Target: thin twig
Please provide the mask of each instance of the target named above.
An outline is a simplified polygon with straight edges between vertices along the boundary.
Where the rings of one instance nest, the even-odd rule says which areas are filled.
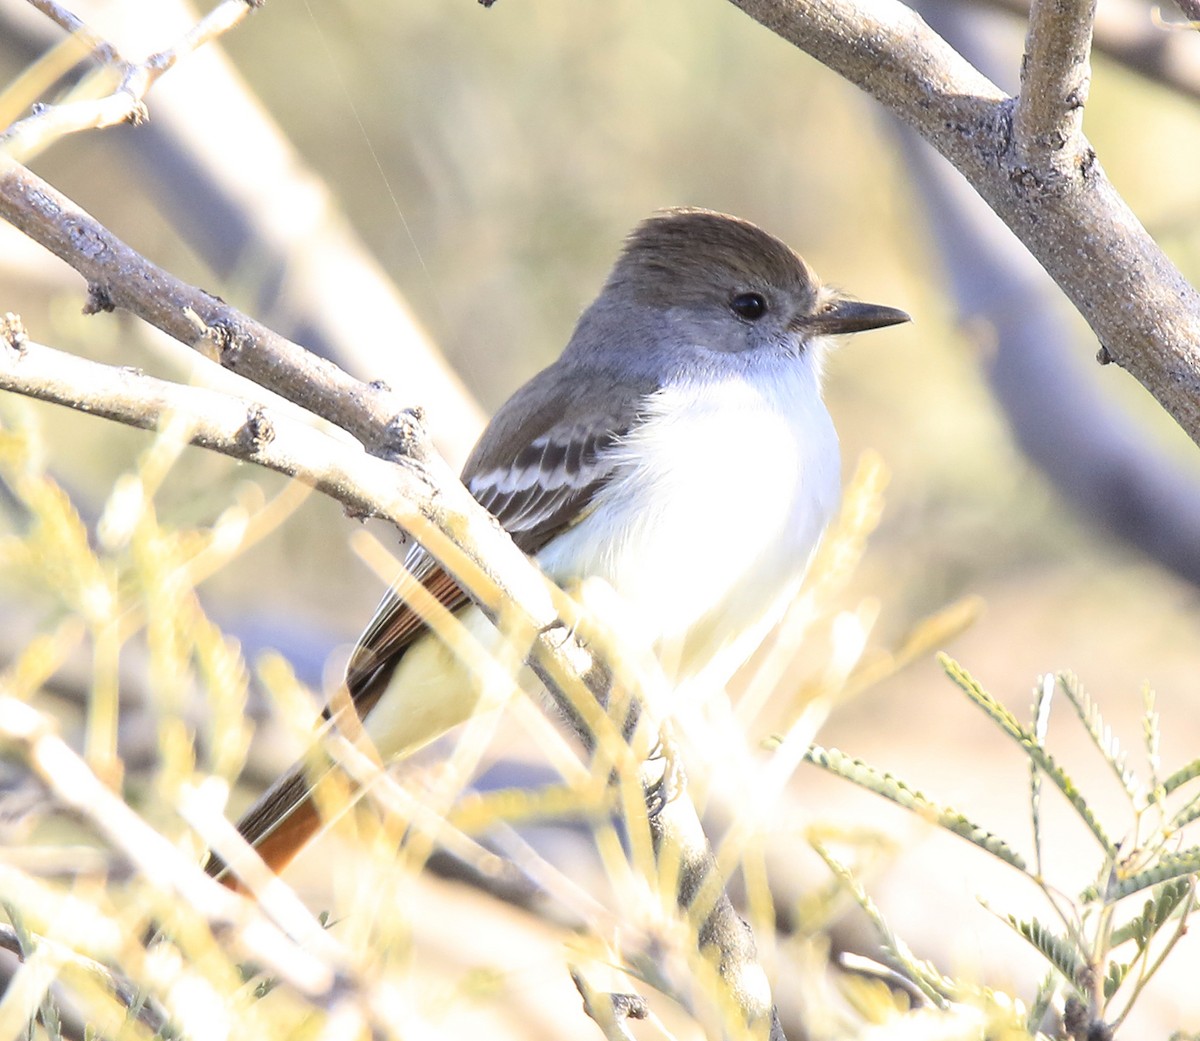
[[[153,73],[147,86],[152,85],[156,79],[175,65],[177,61],[217,38],[238,25],[252,11],[262,6],[265,0],[223,0],[220,4],[189,29],[175,45],[153,55],[142,64]]]
[[[1082,134],[1082,117],[1090,86],[1090,51],[1097,0],[1032,0],[1021,72],[1021,86],[1013,117],[1014,138],[1017,151],[1032,168],[1039,172],[1053,170],[1070,176],[1079,174],[1080,161],[1087,149]]]
[[[225,934],[238,954],[274,973],[302,993],[321,1001],[335,1002],[348,983],[336,966],[350,964],[336,943],[294,898],[287,925],[299,933],[299,941],[292,940],[253,905],[206,875],[200,867],[144,821],[96,777],[81,758],[53,731],[51,722],[28,705],[8,696],[0,696],[0,744],[18,755],[59,800],[95,828],[115,848],[136,867],[140,877],[155,888],[181,900]]]
[[[84,130],[97,129],[126,123],[137,124],[148,118],[144,97],[157,80],[184,57],[239,24],[263,0],[225,0],[188,30],[178,42],[140,62],[122,60],[115,48],[87,26],[82,20],[53,0],[29,0],[64,29],[80,36],[102,64],[111,65],[119,72],[119,85],[113,92],[103,97],[38,107],[33,114],[15,123],[0,135],[0,150],[17,160],[23,160],[64,136]]]
[[[62,28],[76,37],[82,43],[91,50],[93,57],[99,62],[110,63],[123,61],[115,47],[87,25],[83,20],[54,0],[27,0],[31,5],[44,14]]]
[[[600,992],[591,986],[579,970],[571,969],[570,976],[583,1001],[585,1013],[592,1019],[608,1041],[636,1041],[625,1022],[630,1019],[646,1019],[649,1014],[649,1008],[645,1000],[638,995],[625,993],[620,994]]]
[[[184,386],[147,376],[135,370],[103,365],[22,339],[13,348],[10,328],[7,347],[0,348],[0,387],[142,429],[158,429],[175,416],[186,417],[186,438],[190,443],[300,478],[366,515],[374,511],[374,500],[355,496],[358,483],[381,480],[380,488],[401,484],[403,494],[415,495],[428,490],[409,471],[391,465],[287,415],[214,390]]]
[[[38,947],[53,948],[55,961],[61,965],[75,967],[100,982],[121,1005],[154,1033],[165,1032],[169,1024],[169,1017],[157,1002],[148,999],[134,982],[119,972],[62,944],[46,937],[37,937],[35,941]],[[0,925],[0,948],[7,950],[22,958],[28,955],[18,931],[11,926]]]

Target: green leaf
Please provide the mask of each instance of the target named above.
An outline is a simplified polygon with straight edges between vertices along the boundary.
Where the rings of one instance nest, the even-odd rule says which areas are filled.
[[[1178,831],[1200,817],[1200,796],[1197,796],[1184,805],[1172,818],[1168,826],[1169,831]]]
[[[1031,1005],[1026,1021],[1026,1029],[1029,1034],[1034,1035],[1045,1028],[1045,1022],[1049,1013],[1058,990],[1058,973],[1052,969],[1044,978]]]
[[[255,998],[260,1000],[265,997],[273,990],[277,987],[280,981],[278,977],[271,976],[265,977],[255,986],[253,993]]]
[[[1200,870],[1200,848],[1195,846],[1176,853],[1165,854],[1154,864],[1150,867],[1127,877],[1115,876],[1105,894],[1106,902],[1113,903],[1134,893],[1171,879],[1189,877],[1195,877]]]
[[[948,1008],[948,1000],[954,1000],[958,991],[954,981],[942,975],[932,963],[917,958],[908,946],[895,934],[877,906],[849,868],[838,860],[822,843],[814,841],[810,844],[838,879],[849,891],[876,929],[883,947],[893,964],[918,986],[934,1006],[940,1009]]]
[[[1130,965],[1124,963],[1110,962],[1104,981],[1104,995],[1106,999],[1111,999],[1115,994],[1129,971]]]
[[[1148,766],[1150,773],[1152,790],[1157,790],[1159,786],[1161,735],[1160,718],[1156,710],[1156,693],[1147,683],[1142,686],[1143,719],[1142,726]]]
[[[1075,675],[1069,672],[1063,672],[1058,675],[1059,683],[1096,747],[1128,794],[1132,798],[1139,794],[1141,786],[1135,774],[1127,767],[1127,755],[1122,749],[1119,741],[1109,725],[1105,723],[1099,708],[1086,692]]]
[[[868,764],[845,754],[835,748],[827,749],[814,745],[806,753],[806,760],[852,782],[905,808],[957,835],[1021,871],[1027,870],[1024,858],[999,837],[976,824],[954,809],[937,805],[921,793],[910,788],[902,781],[890,774],[881,772]]]
[[[1029,735],[1010,711],[985,691],[961,665],[944,653],[938,656],[939,663],[952,681],[1008,735],[1020,741],[1029,740]]]
[[[1037,686],[1034,694],[1032,732],[1035,742],[1044,746],[1049,727],[1050,712],[1055,686],[1053,679],[1047,674]],[[1043,875],[1041,812],[1042,774],[1031,760],[1029,769],[1031,818],[1036,868],[1038,876]]]
[[[1058,788],[1110,858],[1116,858],[1116,847],[1096,818],[1083,796],[1070,778],[1032,734],[1021,725],[1013,714],[990,695],[954,660],[942,653],[939,661],[949,677],[967,694],[968,698],[984,711],[1008,736],[1015,740],[1030,759]]]
[[[38,1016],[44,1028],[48,1041],[65,1041],[62,1029],[61,1015],[57,1004],[53,997],[51,991],[47,993],[40,1006]]]
[[[1162,782],[1162,795],[1168,795],[1192,780],[1200,776],[1200,758],[1197,758],[1174,772]]]
[[[1112,932],[1110,939],[1110,948],[1115,948],[1133,939],[1140,951],[1145,948],[1187,896],[1192,884],[1187,878],[1179,878],[1164,883],[1157,888],[1145,902],[1141,913]]]
[[[1079,954],[1074,944],[1058,935],[1036,920],[1022,921],[1011,915],[1007,915],[1004,919],[1018,934],[1043,955],[1053,968],[1057,970],[1070,985],[1078,990],[1087,968],[1086,962]]]

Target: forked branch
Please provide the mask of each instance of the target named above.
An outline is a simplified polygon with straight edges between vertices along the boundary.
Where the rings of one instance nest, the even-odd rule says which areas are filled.
[[[225,0],[188,30],[175,44],[138,62],[123,60],[116,48],[55,0],[30,0],[36,7],[69,32],[103,65],[112,66],[118,77],[118,86],[105,96],[39,107],[32,115],[15,123],[0,135],[0,151],[22,161],[59,138],[79,131],[140,122],[147,116],[143,98],[155,82],[182,58],[236,26],[264,0]]]
[[[1013,127],[1016,149],[1034,169],[1056,170],[1069,177],[1077,171],[1087,146],[1082,134],[1082,117],[1090,86],[1090,51],[1095,13],[1095,0],[1033,0],[1030,10],[1024,57],[1021,72],[1021,87],[1014,114]]]
[[[1082,88],[1086,83],[1086,41],[1090,36],[1090,0],[1065,1],[1059,18],[1052,0],[1039,2],[1033,36],[1030,99],[1040,91],[1041,97],[1025,115],[1021,148],[1014,125],[1016,101],[994,86],[899,0],[877,0],[866,6],[851,0],[731,0],[758,21],[860,87],[929,141],[967,180],[1033,254],[1088,321],[1099,340],[1101,362],[1116,361],[1147,388],[1193,439],[1200,444],[1200,295],[1158,246],[1110,183],[1085,138],[1072,130],[1079,116],[1068,82]],[[1058,73],[1044,67],[1054,55],[1083,53],[1084,61]],[[1078,146],[1065,151],[1052,147],[1064,127]]]

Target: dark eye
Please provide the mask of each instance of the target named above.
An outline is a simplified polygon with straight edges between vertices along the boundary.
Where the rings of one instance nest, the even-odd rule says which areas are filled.
[[[768,310],[767,301],[762,294],[754,292],[747,292],[735,296],[730,303],[731,309],[739,316],[749,320],[756,320],[763,316]]]

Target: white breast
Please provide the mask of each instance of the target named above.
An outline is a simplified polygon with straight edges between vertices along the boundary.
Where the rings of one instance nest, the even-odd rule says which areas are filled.
[[[841,469],[836,434],[820,397],[818,374],[806,359],[767,357],[759,359],[753,368],[721,379],[678,383],[658,392],[649,403],[646,420],[625,441],[618,473],[597,498],[593,512],[575,528],[555,539],[537,558],[546,571],[562,583],[594,574],[608,581],[629,611],[622,627],[654,645],[668,670],[679,681],[705,674],[705,682],[723,683],[752,651],[796,591],[812,553],[838,502]]]

